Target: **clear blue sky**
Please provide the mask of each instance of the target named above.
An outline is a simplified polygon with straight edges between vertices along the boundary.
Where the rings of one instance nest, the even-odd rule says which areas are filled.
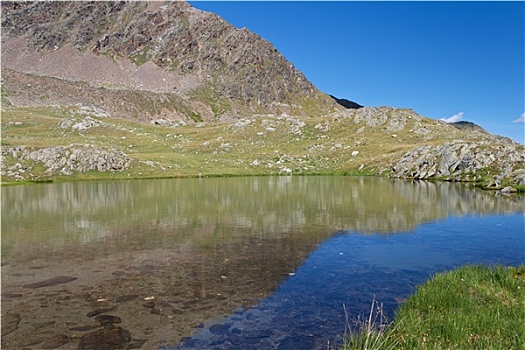
[[[525,2],[413,2],[291,1],[190,1],[191,5],[202,10],[214,12],[238,28],[246,27],[270,42],[314,84],[323,92],[354,101],[367,106],[387,106],[411,108],[422,116],[437,119],[455,116],[479,124],[491,133],[510,137],[523,144],[525,123],[517,120],[525,119],[524,92]]]

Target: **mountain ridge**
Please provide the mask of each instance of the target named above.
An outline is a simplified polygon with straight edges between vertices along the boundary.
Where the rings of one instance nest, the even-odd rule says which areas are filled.
[[[394,177],[456,181],[489,181],[494,175],[516,185],[525,185],[525,148],[511,140],[469,128],[465,130],[421,116],[409,109],[385,107],[364,107],[354,102],[322,93],[268,42],[246,29],[237,29],[216,15],[195,9],[185,2],[2,2],[2,176],[9,181],[50,179],[70,176],[84,178],[94,171],[101,177],[125,173],[132,177],[303,174],[323,174],[327,173],[381,175]],[[97,158],[81,157],[82,149],[89,149]]]
[[[178,104],[185,106],[178,111],[175,105],[165,109],[167,115],[171,109],[175,115],[192,113],[205,121],[231,120],[248,113],[289,113],[305,115],[337,110],[338,106],[326,95],[320,92],[289,62],[268,42],[246,29],[237,29],[213,13],[198,10],[185,2],[87,2],[49,2],[22,3],[5,1],[2,5],[2,24],[3,68],[39,77],[59,78],[66,82],[84,82],[95,88],[110,88],[120,90],[139,90],[180,97]],[[158,114],[146,108],[139,109],[154,120]],[[104,107],[104,100],[90,97],[100,107]],[[156,98],[157,105],[162,102],[163,96]],[[8,89],[10,81],[5,80]]]

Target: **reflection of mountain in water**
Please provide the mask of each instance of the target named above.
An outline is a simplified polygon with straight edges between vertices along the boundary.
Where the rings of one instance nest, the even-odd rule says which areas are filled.
[[[7,236],[29,229],[35,220],[41,225],[48,225],[54,236],[66,231],[73,231],[78,234],[73,237],[68,233],[68,239],[96,240],[98,236],[114,235],[121,231],[152,230],[186,230],[185,240],[197,244],[212,232],[228,228],[244,228],[251,232],[258,232],[266,237],[279,237],[284,233],[294,231],[313,233],[343,229],[364,232],[388,233],[411,230],[421,223],[454,215],[504,213],[524,211],[525,197],[498,197],[493,193],[470,189],[463,185],[447,183],[419,182],[415,183],[381,178],[345,177],[264,177],[260,178],[227,178],[68,183],[44,186],[5,188],[2,195],[2,214],[9,226],[3,227]]]
[[[155,324],[159,321],[150,314],[137,319],[133,316],[143,312],[143,305],[132,301],[117,303],[117,313],[123,320],[122,327],[131,331],[134,337],[149,339],[144,348],[154,348],[162,339],[175,344],[195,326],[205,320],[227,314],[244,305],[249,305],[273,292],[321,243],[341,230],[383,233],[410,231],[422,223],[456,215],[524,212],[524,197],[497,197],[492,193],[467,188],[463,185],[446,183],[415,183],[381,178],[345,177],[263,177],[259,178],[230,178],[151,180],[70,183],[6,188],[2,190],[2,262],[10,267],[2,272],[3,292],[20,293],[18,277],[35,275],[32,268],[46,263],[42,271],[50,276],[67,275],[75,271],[83,271],[78,276],[79,292],[72,283],[68,293],[100,295],[113,300],[126,299],[131,293],[143,296],[155,295],[156,301],[169,316],[149,334],[140,333],[145,324]],[[78,315],[84,314],[90,305],[71,301],[61,304],[61,316],[53,319],[55,329],[72,321]],[[16,302],[23,303],[34,319],[46,319],[46,312],[53,314],[53,308],[41,309],[38,301],[25,294],[23,298],[4,304],[6,310],[17,309]]]

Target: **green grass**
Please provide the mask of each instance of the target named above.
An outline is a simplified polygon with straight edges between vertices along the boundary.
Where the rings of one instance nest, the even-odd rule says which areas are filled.
[[[489,267],[474,265],[468,265],[449,272],[437,274],[426,283],[418,288],[414,294],[399,308],[395,315],[394,322],[381,331],[375,330],[371,332],[370,327],[366,324],[360,332],[352,333],[348,338],[343,350],[358,349],[525,349],[525,265],[518,268],[501,266]]]
[[[119,173],[104,173],[76,174],[69,176],[44,173],[45,169],[36,165],[27,174],[32,174],[18,181],[51,179],[57,181],[127,178],[221,176],[292,175],[388,175],[394,164],[411,148],[424,142],[435,145],[454,140],[457,135],[437,124],[432,141],[424,141],[422,136],[412,132],[414,120],[407,117],[407,125],[403,130],[395,131],[396,137],[392,137],[393,132],[385,132],[385,126],[363,127],[363,123],[355,123],[353,117],[334,115],[314,117],[286,116],[256,116],[228,123],[207,123],[198,127],[192,124],[181,127],[169,127],[153,125],[137,116],[137,121],[93,116],[101,125],[82,131],[60,127],[61,122],[71,118],[76,123],[86,118],[76,106],[63,107],[5,107],[2,113],[2,146],[12,147],[23,146],[33,150],[56,146],[67,146],[71,144],[89,144],[103,148],[113,148],[125,153],[134,160],[131,168]],[[18,161],[14,157],[6,156],[3,163],[6,168],[14,166]],[[2,182],[16,181],[14,177],[2,176]],[[148,105],[148,101],[144,100],[144,108],[154,109],[160,106]],[[196,123],[203,119],[198,115],[191,115]],[[177,103],[168,100],[163,109]],[[144,165],[145,161],[152,162],[156,166]],[[397,110],[400,116],[409,112]]]

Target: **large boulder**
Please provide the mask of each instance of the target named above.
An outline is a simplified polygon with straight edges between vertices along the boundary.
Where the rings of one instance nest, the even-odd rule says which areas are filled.
[[[390,176],[394,177],[419,179],[438,178],[453,179],[467,175],[489,175],[494,172],[503,177],[511,177],[514,170],[522,167],[525,162],[525,150],[523,145],[515,144],[501,144],[482,141],[478,142],[469,142],[455,141],[436,146],[427,145],[415,147],[405,154],[395,165],[391,171]],[[523,181],[525,176],[517,175],[513,181]]]

